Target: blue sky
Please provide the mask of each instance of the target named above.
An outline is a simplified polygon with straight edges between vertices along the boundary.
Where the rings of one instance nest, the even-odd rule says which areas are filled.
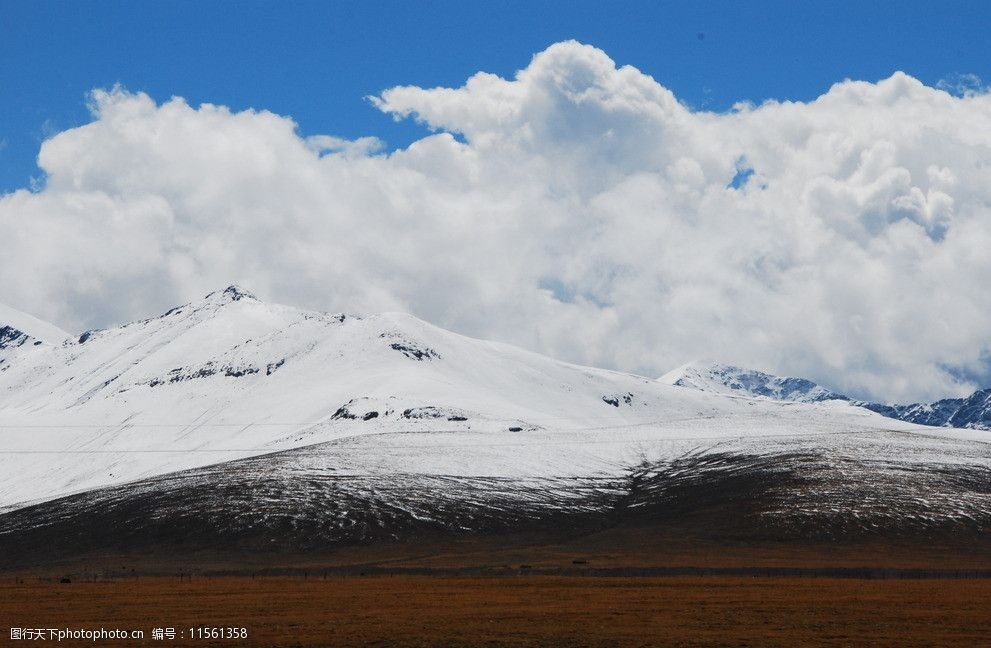
[[[832,2],[828,3],[762,2],[352,2],[35,2],[0,0],[0,192],[23,187],[39,172],[34,162],[41,142],[54,133],[89,121],[84,95],[91,89],[119,83],[131,91],[145,91],[159,102],[179,94],[195,105],[204,102],[266,109],[295,118],[304,134],[377,135],[392,148],[404,146],[425,132],[412,122],[395,123],[362,98],[394,85],[457,86],[479,69],[507,76],[527,65],[531,56],[554,42],[574,38],[605,50],[619,64],[630,64],[650,74],[692,107],[723,111],[737,101],[770,98],[808,100],[845,77],[875,81],[900,69],[931,85],[955,73],[991,78],[988,34],[991,4],[979,2]]]
[[[689,360],[710,360],[814,379],[846,394],[906,402],[967,393],[991,383],[991,294],[986,287],[991,276],[991,108],[988,3],[615,2],[379,3],[37,2],[0,2],[0,302],[77,332],[147,317],[235,282],[270,301],[332,312],[403,311],[459,333],[513,344],[569,361],[657,376]],[[368,140],[350,145],[313,135],[378,138],[397,155],[369,155]],[[969,80],[971,92],[944,93],[946,79]],[[416,116],[444,131],[431,137],[424,126],[396,117]],[[44,148],[46,179],[35,165],[40,146],[58,133]],[[87,111],[87,95],[96,88],[98,118]]]

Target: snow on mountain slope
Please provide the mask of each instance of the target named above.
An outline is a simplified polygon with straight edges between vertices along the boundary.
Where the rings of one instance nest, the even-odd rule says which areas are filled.
[[[906,405],[890,405],[858,401],[852,401],[857,405],[886,416],[923,425],[964,428],[987,430],[991,429],[991,389],[981,389],[966,397],[945,399],[929,403],[918,403]]]
[[[55,326],[0,303],[0,363],[5,356],[4,351],[25,345],[57,344],[69,337],[69,334]]]
[[[698,363],[694,362],[682,366],[657,379],[662,383],[676,386],[687,387],[712,393],[750,397],[769,398],[775,400],[811,403],[832,400],[850,400],[845,396],[831,391],[811,381],[801,378],[781,377],[754,370],[744,369],[730,365]]]
[[[87,332],[58,346],[29,344],[15,360],[0,366],[0,509],[104,486],[310,445],[370,435],[446,432],[463,441],[430,459],[432,468],[446,474],[532,476],[618,473],[637,463],[648,449],[718,444],[739,436],[814,435],[875,429],[913,429],[862,410],[835,403],[798,404],[731,398],[674,387],[639,376],[571,365],[505,345],[471,339],[436,328],[408,315],[386,314],[363,318],[306,311],[263,303],[234,286],[156,317],[111,329]],[[406,470],[420,470],[416,452],[410,451]]]
[[[20,366],[24,358],[35,356],[36,347],[49,347],[68,338],[69,334],[54,326],[31,316],[4,305],[0,304],[0,372],[4,372],[14,365]]]
[[[930,403],[916,403],[905,405],[892,405],[853,399],[805,379],[777,376],[758,371],[720,364],[690,363],[672,371],[657,380],[663,383],[712,393],[798,402],[846,401],[851,405],[867,409],[887,417],[921,425],[987,430],[991,428],[991,389],[979,390],[967,397],[944,399]]]
[[[509,434],[460,430],[367,434],[150,478],[118,486],[100,488],[0,515],[0,564],[49,563],[52,556],[80,555],[113,547],[135,551],[173,547],[210,552],[230,548],[242,555],[246,548],[280,552],[409,539],[506,531],[575,537],[630,523],[640,533],[715,542],[881,537],[921,538],[926,547],[952,538],[972,542],[991,524],[991,446],[965,438],[969,432],[951,431],[938,435],[811,423],[810,419],[736,416],[636,427]]]

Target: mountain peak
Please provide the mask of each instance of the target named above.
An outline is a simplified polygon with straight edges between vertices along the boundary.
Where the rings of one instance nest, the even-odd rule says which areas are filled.
[[[243,299],[247,299],[255,301],[259,301],[256,296],[252,293],[235,284],[231,284],[222,290],[212,292],[205,296],[205,300],[217,300],[229,302],[239,301]]]
[[[16,339],[27,337],[51,344],[56,344],[70,337],[68,333],[53,325],[30,315],[4,305],[0,303],[0,346],[11,343]]]
[[[750,397],[762,397],[780,400],[802,402],[819,402],[829,400],[850,400],[846,396],[837,393],[807,379],[778,376],[760,371],[714,363],[691,362],[661,376],[658,381],[675,386],[687,387],[709,392]]]

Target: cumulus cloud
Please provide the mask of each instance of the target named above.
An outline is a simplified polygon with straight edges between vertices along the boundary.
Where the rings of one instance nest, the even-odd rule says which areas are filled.
[[[395,87],[371,99],[387,115],[423,122],[434,132],[402,150],[386,154],[375,137],[349,141],[326,135],[304,136],[287,117],[172,99],[162,104],[120,88],[92,93],[92,123],[56,134],[43,144],[38,161],[47,176],[43,187],[0,197],[0,226],[5,242],[0,260],[0,301],[76,330],[144,317],[235,280],[274,301],[321,309],[366,312],[403,310],[466,334],[511,342],[567,360],[656,375],[689,359],[706,358],[810,377],[855,394],[900,401],[963,393],[990,379],[991,295],[991,96],[979,91],[952,94],[899,73],[878,82],[842,81],[812,102],[741,103],[727,113],[692,111],[657,81],[587,45],[567,41],[546,49],[510,80],[479,72],[458,88]]]

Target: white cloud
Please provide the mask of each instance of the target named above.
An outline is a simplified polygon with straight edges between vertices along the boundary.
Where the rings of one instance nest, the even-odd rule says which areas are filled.
[[[948,75],[937,82],[936,87],[954,95],[961,96],[966,96],[979,93],[986,92],[987,89],[978,75],[971,73],[960,73],[956,72]]]
[[[118,89],[93,92],[93,123],[59,133],[44,143],[38,159],[48,179],[37,193],[24,190],[0,197],[0,228],[6,240],[0,260],[0,300],[74,330],[146,316],[235,280],[272,300],[331,310],[365,311],[404,310],[467,334],[507,341],[570,360],[657,375],[691,358],[709,358],[819,379],[836,389],[900,400],[962,393],[976,386],[961,376],[988,376],[991,293],[991,96],[972,92],[957,97],[900,73],[877,83],[843,81],[813,102],[742,103],[726,114],[691,111],[655,80],[591,47],[567,41],[540,53],[511,80],[480,72],[459,88],[393,87],[372,100],[379,109],[398,118],[416,118],[437,132],[388,155],[375,137],[349,141],[325,135],[301,136],[292,120],[265,111],[240,112],[173,99],[159,106],[147,96]],[[736,188],[727,185],[744,167],[754,174]]]

